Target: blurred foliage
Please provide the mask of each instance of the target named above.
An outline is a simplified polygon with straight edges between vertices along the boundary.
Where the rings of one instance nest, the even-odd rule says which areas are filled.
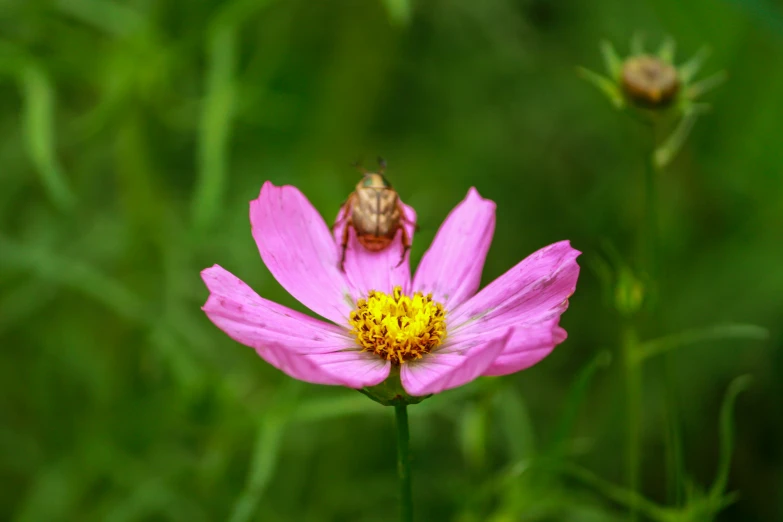
[[[266,272],[250,234],[246,207],[265,179],[299,186],[330,221],[358,176],[350,162],[382,154],[389,162],[389,177],[420,218],[412,259],[419,259],[446,215],[472,185],[498,204],[498,226],[483,276],[488,282],[539,247],[567,237],[582,252],[583,276],[563,321],[570,338],[541,364],[521,374],[477,382],[411,407],[415,501],[419,520],[489,521],[624,521],[630,503],[655,520],[707,520],[730,503],[715,520],[770,521],[783,517],[782,303],[783,125],[783,9],[771,0],[694,0],[559,2],[553,0],[309,2],[305,1],[1,0],[0,5],[0,449],[0,519],[19,521],[253,520],[276,521],[396,520],[393,412],[352,391],[293,382],[220,333],[198,309],[207,296],[198,271],[219,262],[268,298],[301,309]],[[613,268],[633,266],[642,195],[644,128],[612,108],[577,76],[575,67],[600,68],[599,40],[625,42],[638,29],[658,40],[672,34],[685,56],[708,43],[714,50],[710,63],[729,72],[729,82],[708,96],[713,112],[701,117],[675,161],[661,174],[660,331],[646,333],[642,423],[644,499],[625,490],[622,368],[616,361],[621,315],[614,309]],[[667,485],[663,425],[667,415],[677,415],[682,428],[682,492]],[[657,352],[672,354],[674,380],[662,380]],[[754,385],[738,400],[733,424],[730,407],[747,380],[731,381],[740,374],[753,374]],[[674,392],[680,409],[667,412],[664,397]],[[760,331],[748,323],[770,329],[770,340],[757,342]],[[620,260],[607,265],[607,248]]]

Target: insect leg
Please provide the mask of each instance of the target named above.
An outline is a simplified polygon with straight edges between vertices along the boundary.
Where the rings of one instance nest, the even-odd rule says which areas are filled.
[[[348,217],[346,211],[341,217],[335,220],[331,227],[332,232],[334,232],[335,228],[346,221]],[[346,203],[344,202],[340,207],[344,207]]]
[[[349,218],[344,228],[342,236],[341,249],[341,256],[340,260],[339,267],[342,272],[345,272],[344,265],[349,237],[349,229],[352,224],[351,220]]]
[[[398,202],[401,219],[403,223],[414,226],[414,230],[418,232],[420,229],[419,225],[408,217],[405,212],[405,209],[400,202],[399,204]]]
[[[402,235],[403,250],[399,261],[395,268],[400,266],[403,262],[407,253],[408,253],[411,247],[411,242],[407,232],[404,227],[401,227]]]
[[[353,192],[340,206],[341,210],[345,209],[342,216],[335,220],[335,221],[331,227],[332,232],[334,232],[335,228],[339,225],[345,222],[349,217],[349,210],[352,203],[354,196]]]

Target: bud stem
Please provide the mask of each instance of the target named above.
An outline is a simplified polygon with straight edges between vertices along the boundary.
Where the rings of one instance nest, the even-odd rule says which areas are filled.
[[[656,150],[656,139],[654,134],[651,153],[647,155],[646,182],[646,216],[647,224],[646,229],[647,241],[646,268],[650,282],[650,299],[648,303],[649,327],[651,331],[658,330],[661,324],[658,305],[660,299],[658,283],[658,258],[657,254],[659,246],[658,181],[664,167],[685,141],[693,122],[686,113],[674,135],[667,140],[665,145]],[[682,473],[682,451],[679,418],[679,400],[674,377],[676,364],[673,353],[666,353],[663,359],[663,378],[665,385],[664,414],[667,485],[669,500],[679,505],[683,485],[681,481]],[[667,161],[659,161],[658,152],[662,149],[670,150],[670,154]]]
[[[640,419],[641,398],[643,385],[641,376],[640,365],[636,362],[635,354],[639,344],[635,328],[629,324],[623,328],[622,337],[623,366],[625,371],[627,431],[627,462],[628,488],[634,495],[638,492],[640,453],[641,448]],[[630,504],[629,521],[634,522],[638,520],[637,505]]]

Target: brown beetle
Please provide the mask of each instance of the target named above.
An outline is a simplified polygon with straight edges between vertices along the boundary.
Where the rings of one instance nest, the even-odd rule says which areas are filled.
[[[359,243],[368,251],[379,252],[389,246],[394,239],[398,230],[402,230],[403,251],[399,262],[396,266],[400,265],[411,245],[410,238],[403,224],[415,224],[405,215],[404,208],[398,195],[384,175],[387,163],[379,157],[379,172],[369,172],[360,167],[363,177],[341,207],[343,213],[334,224],[333,229],[342,223],[346,223],[342,232],[340,269],[344,271],[344,263],[349,237],[349,228],[354,228]]]

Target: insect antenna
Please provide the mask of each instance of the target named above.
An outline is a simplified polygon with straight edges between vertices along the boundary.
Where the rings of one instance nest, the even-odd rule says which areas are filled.
[[[362,174],[364,175],[368,173],[368,171],[363,167],[361,159],[358,159],[351,163],[352,167],[356,169]]]
[[[384,174],[387,167],[387,163],[385,159],[380,156],[378,156],[377,161],[380,169],[379,170],[379,174]]]

